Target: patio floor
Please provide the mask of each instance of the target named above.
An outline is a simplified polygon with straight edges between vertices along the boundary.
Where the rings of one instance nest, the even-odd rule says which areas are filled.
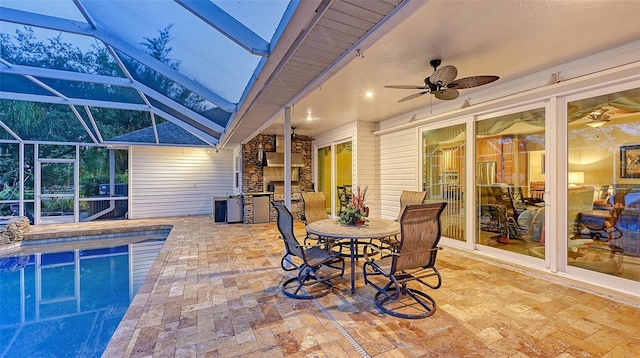
[[[326,297],[310,301],[288,299],[280,292],[279,285],[287,275],[279,266],[283,248],[275,223],[246,225],[215,223],[212,215],[174,218],[40,226],[32,227],[30,235],[55,232],[90,231],[95,234],[116,227],[124,230],[137,226],[172,224],[173,228],[163,248],[104,353],[104,357],[369,357],[640,357],[640,299],[614,292],[595,294],[587,288],[579,289],[580,284],[550,274],[535,272],[529,276],[523,268],[491,263],[471,254],[447,247],[439,253],[437,266],[443,277],[443,286],[437,290],[428,290],[439,306],[431,318],[419,320],[405,320],[383,315],[377,311],[373,302],[373,289],[364,285],[361,274],[357,276],[356,294],[350,294],[349,276],[335,281],[334,291]],[[298,222],[296,232],[303,234],[305,228]]]

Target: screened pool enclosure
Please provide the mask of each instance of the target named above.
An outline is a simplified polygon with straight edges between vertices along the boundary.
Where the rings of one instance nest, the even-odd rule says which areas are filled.
[[[296,8],[299,2],[155,1],[151,7],[148,2],[128,1],[69,1],[3,1],[0,10],[0,215],[26,215],[34,223],[73,222],[126,217],[128,195],[128,148],[135,145],[216,147]]]

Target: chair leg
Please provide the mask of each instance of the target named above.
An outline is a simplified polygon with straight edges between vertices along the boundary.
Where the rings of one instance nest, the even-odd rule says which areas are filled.
[[[407,287],[403,284],[398,297],[394,299],[394,295],[387,294],[387,292],[396,291],[396,287],[389,287],[384,291],[378,291],[374,297],[377,308],[382,312],[396,317],[410,319],[419,319],[429,317],[435,313],[436,309],[436,303],[430,296],[423,292],[418,290]],[[407,298],[411,298],[415,303],[406,302]],[[388,307],[394,305],[398,307]],[[419,307],[414,304],[417,303]]]
[[[313,269],[307,267],[306,269],[302,269],[297,277],[294,277],[287,280],[282,284],[282,293],[288,297],[298,299],[313,299],[325,296],[332,291],[333,286],[332,282],[327,279],[322,280],[318,280],[316,273]]]

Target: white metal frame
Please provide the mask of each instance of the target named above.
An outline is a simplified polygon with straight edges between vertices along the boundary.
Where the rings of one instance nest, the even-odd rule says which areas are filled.
[[[35,164],[36,169],[35,172],[35,191],[34,195],[35,203],[35,207],[34,220],[35,224],[43,224],[42,215],[42,209],[41,200],[45,198],[73,198],[73,205],[74,217],[73,222],[79,222],[79,215],[78,213],[79,207],[77,198],[79,194],[79,175],[77,153],[75,159],[61,159],[41,158],[37,158]],[[42,164],[73,164],[73,169],[74,193],[72,194],[57,193],[45,194],[42,193]],[[60,222],[69,222],[65,220]]]

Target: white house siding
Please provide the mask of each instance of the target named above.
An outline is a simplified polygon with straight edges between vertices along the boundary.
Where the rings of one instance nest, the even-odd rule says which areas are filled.
[[[174,216],[203,215],[213,213],[213,198],[229,196],[233,191],[233,151],[196,148],[162,147],[131,147],[130,152],[130,169],[129,173],[130,191],[130,207],[129,218],[133,219]]]
[[[416,141],[416,128],[411,128],[382,135],[379,137],[380,149],[380,191],[380,201],[381,217],[387,219],[396,219],[399,211],[399,198],[402,190],[418,190],[420,181],[417,171],[416,164],[416,159],[419,147]]]
[[[379,170],[378,161],[378,137],[373,134],[376,129],[375,123],[363,122],[357,122],[357,127],[354,144],[354,167],[357,180],[357,184],[368,186],[368,193],[367,202],[369,203],[370,213],[371,217],[380,217],[380,196],[378,170]]]

